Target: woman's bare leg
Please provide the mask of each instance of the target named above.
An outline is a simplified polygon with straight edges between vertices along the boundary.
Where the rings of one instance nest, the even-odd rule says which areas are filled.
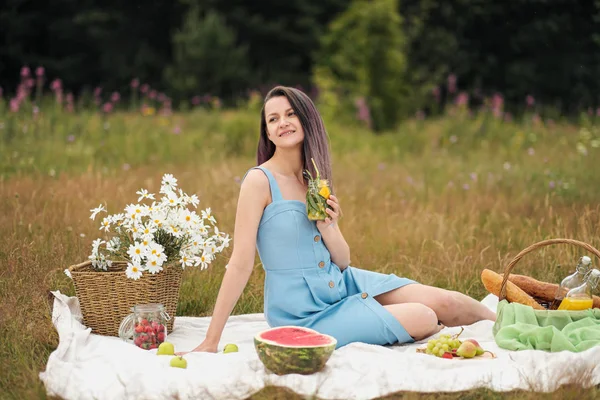
[[[384,306],[400,323],[408,333],[410,335],[417,341],[430,336],[441,330],[443,326],[438,325],[438,318],[435,312],[430,308],[422,304],[416,303],[406,303],[402,304],[390,304]]]
[[[440,322],[447,326],[451,326],[468,325],[484,319],[496,321],[496,314],[478,301],[462,293],[420,284],[410,284],[383,294],[376,296],[375,299],[385,306],[398,304],[413,303],[420,303],[432,309],[437,315]]]

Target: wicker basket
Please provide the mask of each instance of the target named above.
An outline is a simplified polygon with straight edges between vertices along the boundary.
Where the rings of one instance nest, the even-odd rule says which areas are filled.
[[[512,261],[507,266],[504,272],[499,295],[499,301],[506,299],[506,285],[512,270],[519,260],[529,253],[546,246],[557,244],[567,244],[579,246],[592,253],[600,259],[600,251],[588,244],[577,240],[560,238],[556,239],[550,239],[538,242],[526,248],[516,255]],[[542,304],[539,299],[535,299],[538,303]]]
[[[177,265],[167,265],[159,274],[144,274],[138,281],[126,277],[125,270],[128,265],[124,262],[114,262],[108,271],[98,271],[93,268],[90,260],[68,268],[72,277],[83,317],[83,324],[91,328],[93,333],[108,336],[118,336],[119,327],[124,317],[131,313],[131,308],[136,304],[157,303],[163,304],[170,317],[167,324],[167,333],[172,332],[179,295],[183,269]]]

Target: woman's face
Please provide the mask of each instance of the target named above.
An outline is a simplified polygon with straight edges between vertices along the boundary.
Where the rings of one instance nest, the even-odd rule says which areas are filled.
[[[294,110],[292,108],[286,96],[277,96],[268,100],[265,105],[265,118],[267,131],[269,139],[274,143],[276,147],[294,147],[303,141],[304,137],[304,133],[299,119]]]

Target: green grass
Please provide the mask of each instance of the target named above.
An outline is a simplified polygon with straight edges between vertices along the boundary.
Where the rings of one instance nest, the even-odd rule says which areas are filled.
[[[576,125],[557,122],[553,124],[505,123],[483,113],[470,117],[458,114],[428,121],[409,120],[393,132],[375,136],[357,124],[342,125],[327,120],[334,158],[334,183],[345,214],[340,226],[351,247],[353,266],[408,276],[421,282],[464,292],[479,299],[487,293],[480,280],[481,269],[489,268],[500,272],[521,249],[546,238],[569,237],[600,246],[599,217],[600,176],[597,165],[599,129],[587,119]],[[86,258],[93,238],[99,237],[98,224],[88,218],[90,209],[105,201],[111,213],[136,200],[134,192],[143,187],[156,191],[163,173],[174,173],[185,193],[199,195],[202,207],[211,206],[222,230],[232,234],[240,178],[253,165],[259,118],[257,110],[248,108],[235,111],[197,111],[166,116],[148,116],[126,113],[104,117],[90,113],[67,114],[54,110],[42,111],[35,120],[28,114],[10,115],[0,109],[0,225],[3,233],[0,243],[0,366],[0,398],[46,398],[38,376],[59,340],[50,320],[49,289],[73,295],[75,289],[61,270]],[[210,316],[230,248],[205,271],[189,270],[185,273],[177,315]],[[558,245],[532,253],[518,263],[514,272],[556,282],[572,269],[582,249]],[[386,398],[494,399],[499,398],[592,398],[600,394],[597,388],[584,390],[574,385],[546,395],[521,392],[501,394],[482,389],[459,394],[422,395],[402,392]],[[257,257],[256,268],[233,314],[262,312],[264,276]],[[282,388],[267,388],[251,398],[297,398]]]

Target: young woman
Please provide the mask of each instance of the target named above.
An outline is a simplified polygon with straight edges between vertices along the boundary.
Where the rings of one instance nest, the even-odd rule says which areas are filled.
[[[332,180],[327,136],[322,119],[309,97],[299,90],[286,87],[276,87],[267,94],[261,114],[260,136],[257,154],[257,166],[249,170],[242,181],[235,220],[233,251],[219,292],[210,326],[203,342],[192,351],[216,352],[223,329],[252,272],[257,247],[266,275],[264,290],[264,313],[269,326],[295,325],[308,327],[336,338],[340,347],[352,342],[362,342],[381,345],[417,341],[438,332],[443,326],[470,324],[483,319],[495,320],[495,313],[477,301],[461,293],[424,285],[409,279],[350,267],[351,253],[338,224],[342,212],[339,200],[332,194],[329,200],[328,219],[315,222],[308,219],[306,209],[307,182],[302,171],[307,168],[315,175],[311,161],[313,157],[322,178]]]

